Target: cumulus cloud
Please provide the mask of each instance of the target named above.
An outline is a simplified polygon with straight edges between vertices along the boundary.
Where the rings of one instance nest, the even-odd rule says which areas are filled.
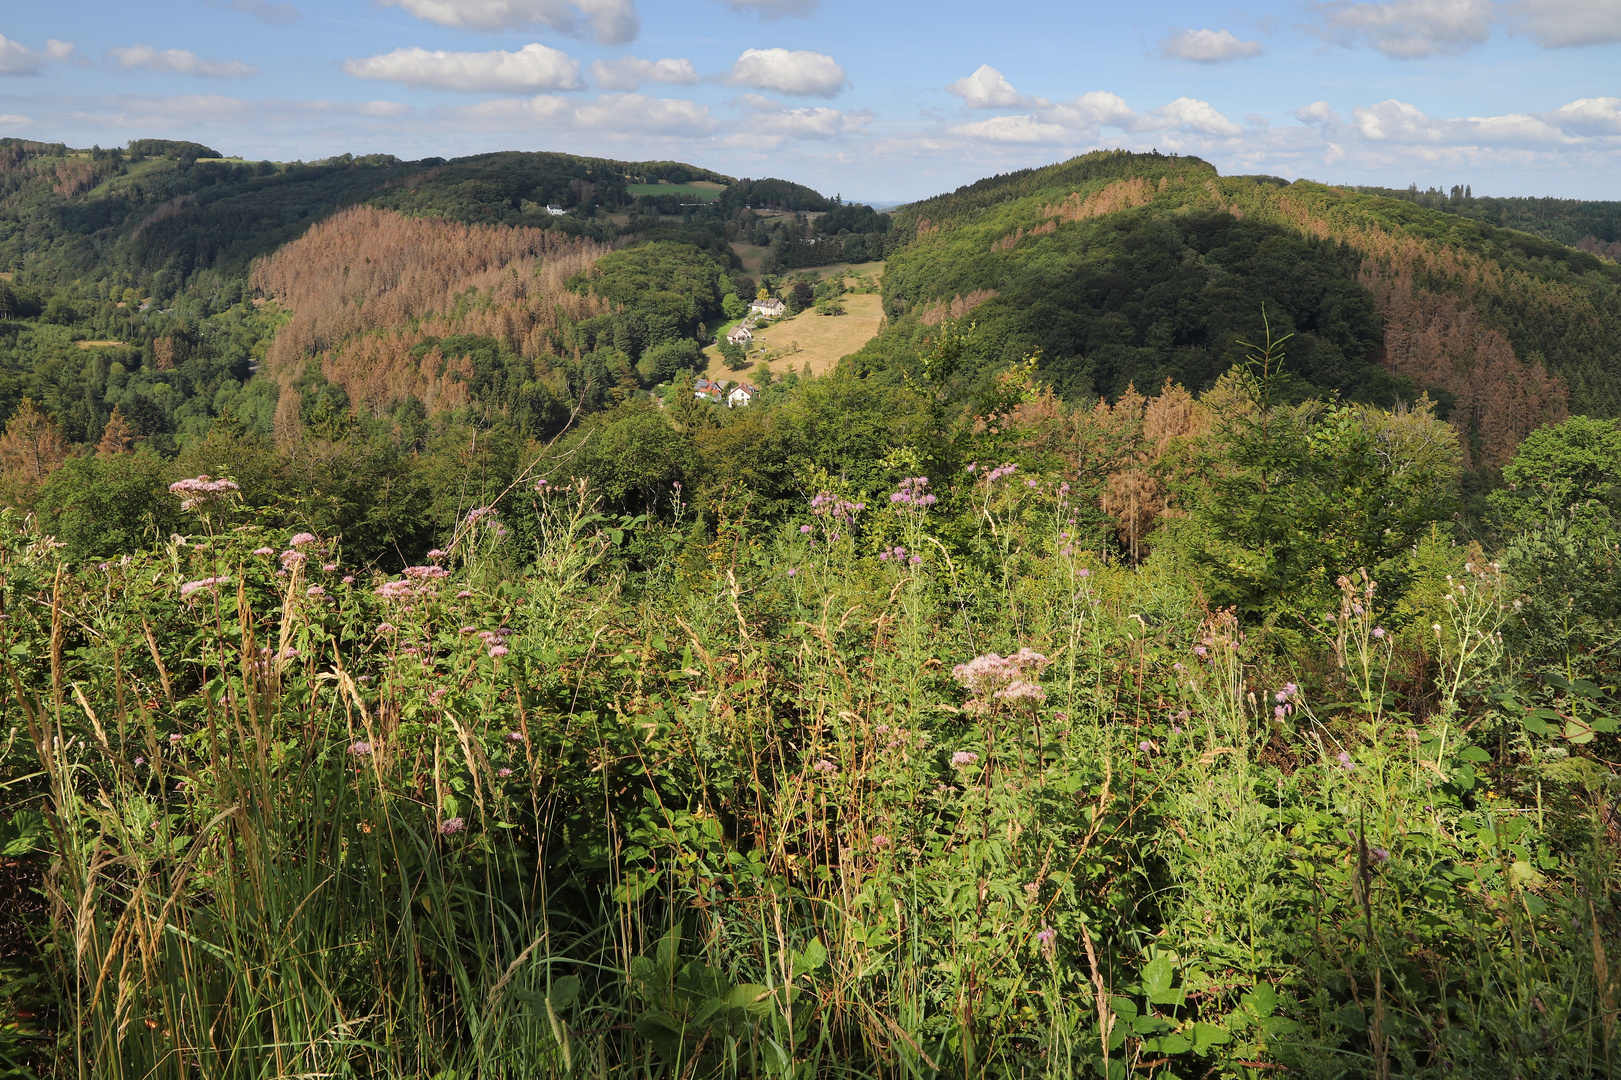
[[[667,58],[654,61],[633,57],[623,57],[612,60],[593,62],[590,68],[591,79],[599,86],[609,90],[632,91],[649,82],[682,85],[691,85],[700,82],[700,77],[691,61],[686,59]]]
[[[751,12],[766,20],[776,19],[788,16],[808,16],[819,7],[820,0],[718,0],[735,12]]]
[[[1032,143],[1051,144],[1073,140],[1073,133],[1063,125],[1040,121],[1035,115],[1021,115],[999,116],[958,126],[951,129],[951,133],[987,141],[1002,143]]]
[[[458,108],[453,115],[482,127],[538,127],[555,131],[576,132],[611,141],[659,139],[691,139],[713,135],[719,127],[705,106],[683,99],[657,99],[636,93],[610,94],[586,102],[550,95],[540,95],[526,99],[501,99]]]
[[[563,52],[538,43],[530,43],[518,51],[460,52],[430,51],[419,47],[403,48],[377,56],[344,60],[343,70],[353,77],[400,82],[409,86],[458,91],[519,93],[583,88],[579,63]]]
[[[779,48],[745,50],[731,69],[725,81],[759,90],[795,96],[835,96],[847,83],[845,70],[829,55],[807,50],[790,50]]]
[[[221,6],[249,15],[262,22],[273,25],[285,25],[299,20],[301,16],[297,9],[290,4],[273,0],[229,0]]]
[[[1014,107],[1029,104],[1028,99],[1018,93],[1003,75],[996,69],[988,65],[982,65],[970,75],[948,84],[945,88],[948,92],[962,98],[969,108],[978,108]]]
[[[15,125],[21,125],[33,123],[31,118],[18,114],[7,114],[0,114],[0,124]]]
[[[1292,114],[1301,123],[1310,125],[1339,124],[1339,118],[1327,101],[1319,101],[1294,110]]]
[[[1550,122],[1565,131],[1583,135],[1621,135],[1621,97],[1604,97],[1578,100],[1560,107],[1548,116]]]
[[[1390,57],[1409,59],[1460,52],[1483,43],[1489,36],[1496,12],[1491,0],[1389,0],[1385,2],[1355,2],[1336,0],[1316,5],[1329,36],[1346,44],[1368,44]]]
[[[1207,102],[1202,100],[1183,96],[1157,110],[1156,114],[1168,122],[1168,126],[1201,134],[1220,137],[1233,137],[1242,133],[1242,129]]]
[[[489,31],[525,28],[534,25],[544,25],[562,33],[588,35],[602,44],[622,44],[635,38],[640,28],[640,17],[632,0],[379,0],[387,6],[398,6],[416,17],[442,25]]]
[[[1227,30],[1185,29],[1172,34],[1161,41],[1161,45],[1165,56],[1201,63],[1217,63],[1257,56],[1264,50],[1258,41],[1240,39]]]
[[[52,39],[48,40],[45,49],[36,51],[28,48],[0,34],[0,75],[20,75],[37,74],[47,62],[66,60],[74,52],[72,43]]]
[[[241,61],[209,59],[201,58],[189,50],[179,49],[159,50],[144,43],[131,46],[111,49],[109,53],[120,66],[126,69],[139,69],[162,73],[182,74],[208,78],[245,78],[259,75],[259,68]]]
[[[1092,129],[1103,126],[1115,127],[1125,131],[1133,131],[1153,126],[1151,121],[1135,112],[1120,96],[1106,91],[1091,91],[1069,102],[1053,104],[1037,98],[1036,102],[1048,119],[1074,129]]]
[[[1510,7],[1517,29],[1530,35],[1538,44],[1552,48],[1621,42],[1621,3],[1616,0],[1519,0]]]
[[[874,116],[869,110],[843,111],[828,107],[791,108],[759,95],[743,96],[742,103],[755,111],[755,115],[749,121],[750,136],[760,135],[790,139],[827,139],[863,131]]]

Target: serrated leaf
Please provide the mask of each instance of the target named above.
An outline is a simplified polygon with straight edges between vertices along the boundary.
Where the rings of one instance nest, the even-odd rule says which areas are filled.
[[[1172,984],[1174,972],[1171,963],[1166,957],[1161,956],[1153,959],[1143,968],[1142,983],[1145,994],[1152,996],[1162,994],[1169,990]]]
[[[576,976],[565,976],[553,982],[548,992],[547,996],[553,1008],[560,1011],[571,1007],[577,999],[581,986],[581,980]]]

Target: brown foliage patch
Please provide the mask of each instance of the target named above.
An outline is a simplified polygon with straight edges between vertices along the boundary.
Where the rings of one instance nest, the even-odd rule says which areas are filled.
[[[411,395],[433,408],[455,408],[467,402],[456,365],[447,365],[436,349],[414,358],[410,350],[427,338],[466,334],[497,338],[529,360],[557,354],[565,326],[607,310],[604,300],[570,291],[565,284],[608,250],[607,246],[541,229],[463,225],[437,219],[415,218],[370,207],[356,207],[333,216],[254,268],[250,283],[294,312],[269,349],[266,369],[279,377],[297,369],[307,357],[320,357],[325,377],[343,387],[355,406],[379,414]]]
[[[999,295],[998,291],[993,289],[975,290],[967,295],[954,296],[950,301],[939,301],[925,307],[920,317],[922,324],[936,326],[948,319],[961,319],[981,304]]]

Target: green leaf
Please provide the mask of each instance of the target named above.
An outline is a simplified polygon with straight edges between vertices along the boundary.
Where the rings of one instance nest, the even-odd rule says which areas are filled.
[[[1145,1040],[1143,1044],[1143,1050],[1168,1055],[1184,1053],[1191,1049],[1193,1045],[1182,1035],[1174,1032],[1161,1037]]]
[[[1164,993],[1169,990],[1172,984],[1174,972],[1171,963],[1166,957],[1161,956],[1153,959],[1143,968],[1142,981],[1144,992],[1151,997]]]
[[[576,976],[565,976],[553,982],[548,992],[547,996],[553,1008],[560,1011],[571,1007],[578,997],[581,986],[581,980]]]
[[[1489,762],[1492,758],[1487,751],[1477,746],[1467,746],[1460,751],[1458,756],[1465,760],[1480,763]]]
[[[1194,1051],[1203,1054],[1213,1047],[1231,1042],[1232,1036],[1225,1030],[1218,1026],[1202,1022],[1198,1022],[1193,1025],[1190,1031]]]
[[[1260,983],[1243,996],[1240,1003],[1257,1018],[1269,1017],[1276,1011],[1280,1003],[1280,998],[1270,984]]]
[[[828,951],[819,939],[813,939],[801,950],[794,954],[792,968],[792,978],[796,978],[820,969],[826,961]]]
[[[1567,722],[1563,731],[1563,737],[1572,744],[1581,745],[1592,741],[1597,733],[1591,725],[1572,719]]]

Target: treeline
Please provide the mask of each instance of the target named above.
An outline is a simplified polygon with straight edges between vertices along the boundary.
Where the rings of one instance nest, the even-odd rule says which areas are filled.
[[[1431,188],[1421,190],[1414,184],[1405,189],[1358,186],[1355,191],[1400,200],[1504,228],[1516,230],[1614,259],[1621,258],[1621,201],[1562,199],[1555,198],[1475,196],[1470,185],[1455,185],[1449,189]]]

